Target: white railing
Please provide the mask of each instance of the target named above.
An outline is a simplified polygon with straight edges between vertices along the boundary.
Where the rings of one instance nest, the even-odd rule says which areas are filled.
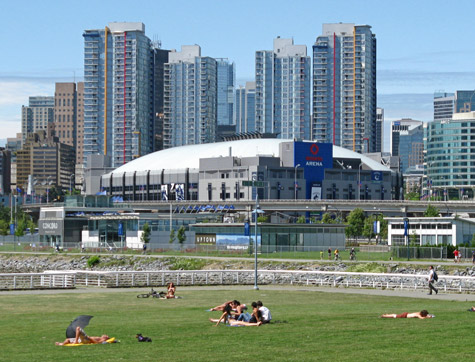
[[[135,287],[164,286],[169,282],[173,282],[177,285],[254,285],[254,270],[181,270],[177,271],[161,270],[156,271],[49,271],[42,273],[8,273],[0,274],[0,290],[68,288],[85,287]],[[317,271],[259,270],[258,275],[258,285],[293,285],[364,288],[399,289],[413,290],[422,289],[427,289],[427,275],[413,274],[379,273],[338,272],[326,271]],[[435,286],[444,292],[475,293],[475,277],[439,275],[439,280]]]

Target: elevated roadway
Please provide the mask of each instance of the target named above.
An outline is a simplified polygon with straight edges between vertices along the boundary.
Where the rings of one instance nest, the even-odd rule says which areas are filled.
[[[320,200],[316,201],[310,200],[259,200],[259,208],[268,213],[279,212],[286,214],[293,214],[305,212],[316,213],[324,212],[335,213],[348,213],[358,207],[369,213],[381,213],[387,216],[401,217],[406,216],[422,216],[429,204],[437,208],[443,216],[449,216],[455,214],[467,214],[471,217],[475,217],[475,201],[417,201],[395,200]],[[220,213],[229,213],[249,211],[255,208],[255,201],[244,201],[134,201],[114,204],[110,211],[129,209],[137,212],[182,213],[213,212]],[[22,206],[24,211],[30,213],[38,213],[41,206],[46,208],[47,204],[28,204]],[[71,207],[76,211],[87,210],[87,207]],[[64,203],[50,203],[49,206],[64,206]]]

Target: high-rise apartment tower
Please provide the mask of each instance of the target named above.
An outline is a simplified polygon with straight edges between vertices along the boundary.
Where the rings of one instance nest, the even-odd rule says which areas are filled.
[[[154,71],[153,63],[154,59],[152,43],[145,33],[145,27],[144,23],[114,22],[102,29],[96,30],[86,30],[83,35],[84,39],[84,161],[87,154],[102,154],[111,156],[113,166],[117,167],[133,159],[153,151],[154,129],[153,83]]]
[[[256,109],[255,117],[256,131],[263,133],[275,133],[279,138],[302,139],[310,139],[310,59],[307,55],[306,45],[294,45],[293,39],[283,39],[279,37],[274,39],[273,50],[256,51],[255,60],[256,67],[255,71],[256,91],[255,95]]]
[[[180,53],[172,50],[169,54],[169,62],[165,64],[164,83],[164,117],[163,144],[164,148],[169,148],[179,146],[214,142],[216,138],[217,120],[217,61],[213,58],[201,56],[201,49],[198,45],[182,46]]]
[[[313,48],[313,104],[312,139],[321,142],[329,142],[335,145],[361,153],[376,152],[381,152],[380,131],[376,124],[376,38],[369,25],[339,24],[323,24],[323,34],[317,38]]]

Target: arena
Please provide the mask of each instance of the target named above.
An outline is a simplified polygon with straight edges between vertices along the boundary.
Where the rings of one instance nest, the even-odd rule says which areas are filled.
[[[157,201],[180,200],[219,201],[250,200],[255,199],[257,191],[259,199],[315,199],[382,200],[399,199],[401,184],[399,175],[383,165],[363,155],[326,143],[303,142],[279,139],[250,139],[242,140],[176,147],[152,153],[132,161],[101,177],[100,192],[114,196],[124,201]],[[249,181],[258,181],[257,188],[251,187]]]

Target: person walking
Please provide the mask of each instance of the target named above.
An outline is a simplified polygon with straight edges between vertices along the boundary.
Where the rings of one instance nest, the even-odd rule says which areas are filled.
[[[438,289],[434,287],[433,283],[435,282],[435,274],[434,267],[431,265],[429,268],[428,284],[429,288],[429,295],[432,295],[432,290],[434,290],[437,295],[438,293]]]

